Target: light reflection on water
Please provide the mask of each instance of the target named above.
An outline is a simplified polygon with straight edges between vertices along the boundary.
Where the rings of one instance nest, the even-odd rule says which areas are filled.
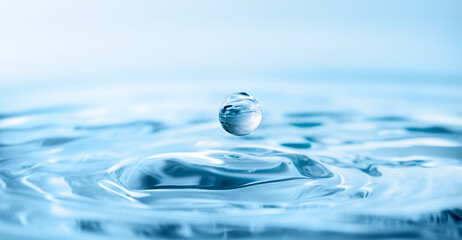
[[[0,210],[0,235],[8,238],[19,237],[59,238],[63,236],[79,238],[272,238],[276,237],[299,238],[365,238],[388,237],[409,238],[462,237],[462,126],[460,84],[444,85],[425,83],[396,83],[391,84],[326,82],[318,83],[295,81],[291,83],[268,81],[265,85],[236,82],[229,87],[217,87],[217,83],[196,85],[193,90],[173,84],[142,83],[113,87],[106,85],[76,88],[56,87],[51,91],[18,88],[4,93],[4,97],[17,101],[17,105],[3,106],[0,118]],[[261,127],[246,137],[231,136],[221,129],[216,114],[221,101],[228,93],[247,90],[256,96],[265,110]],[[19,93],[28,93],[24,99],[18,97]]]

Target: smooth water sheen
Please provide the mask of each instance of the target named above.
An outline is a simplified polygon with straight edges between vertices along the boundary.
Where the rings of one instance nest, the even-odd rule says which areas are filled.
[[[137,86],[112,88],[107,85],[88,87],[56,87],[44,94],[37,86],[12,88],[3,94],[17,105],[4,106],[0,118],[0,238],[80,239],[187,238],[201,239],[268,238],[306,239],[327,238],[353,239],[362,238],[462,238],[462,120],[460,84],[446,85],[427,83],[345,84],[341,82],[306,83],[301,81],[288,84],[275,81],[264,86],[248,87],[258,92],[259,100],[266,108],[262,125],[250,135],[237,138],[223,131],[215,116],[221,97],[230,89],[201,85],[194,93],[165,85],[143,83]]]

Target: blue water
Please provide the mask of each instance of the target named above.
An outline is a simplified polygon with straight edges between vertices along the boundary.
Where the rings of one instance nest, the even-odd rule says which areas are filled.
[[[168,238],[270,239],[274,238],[301,239],[335,238],[344,239],[371,238],[462,238],[462,83],[442,79],[404,81],[400,78],[376,80],[345,80],[339,77],[322,79],[272,79],[261,81],[240,80],[214,81],[147,81],[100,82],[84,81],[70,85],[54,82],[44,85],[39,82],[8,86],[1,89],[2,99],[0,118],[0,238],[75,239],[119,239]],[[231,92],[250,91],[263,107],[264,113],[261,126],[249,135],[241,137],[230,135],[221,128],[217,113],[224,98]]]

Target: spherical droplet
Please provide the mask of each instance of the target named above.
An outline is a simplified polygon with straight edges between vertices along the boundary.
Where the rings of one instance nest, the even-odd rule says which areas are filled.
[[[261,121],[262,117],[262,113],[260,105],[254,97],[244,92],[235,93],[228,96],[222,105],[219,112],[219,119],[222,126],[228,133],[238,136],[242,136],[247,135],[256,129],[259,125]]]

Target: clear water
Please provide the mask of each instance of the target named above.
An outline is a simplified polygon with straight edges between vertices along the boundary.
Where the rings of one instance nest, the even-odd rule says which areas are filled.
[[[70,86],[58,82],[46,84],[34,83],[3,87],[0,121],[0,238],[79,239],[191,238],[198,239],[332,238],[350,239],[365,238],[462,238],[462,86],[457,81],[433,80],[338,80],[334,79],[322,80],[209,81],[198,82],[179,81],[172,83],[146,81],[128,82],[85,82]],[[252,92],[265,109],[265,115],[259,128],[248,136],[236,137],[224,132],[217,118],[217,113],[224,95],[241,90]]]
[[[262,115],[261,107],[257,100],[252,96],[244,92],[234,93],[228,96],[220,108],[219,115],[219,119],[222,126],[228,133],[238,136],[244,136],[249,134],[255,130],[259,125],[261,123]]]

